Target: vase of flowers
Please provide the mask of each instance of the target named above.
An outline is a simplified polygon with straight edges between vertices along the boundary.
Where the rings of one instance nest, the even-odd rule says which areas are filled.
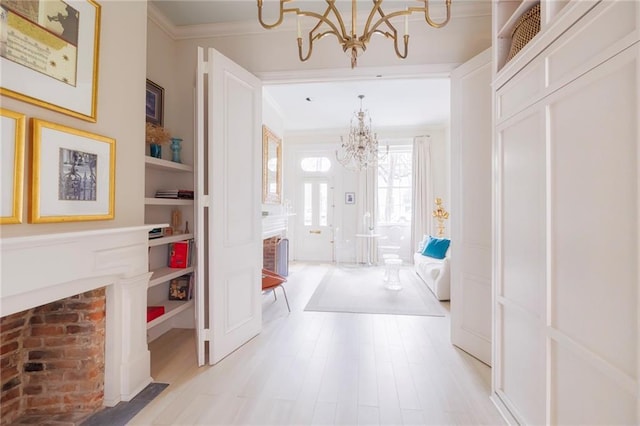
[[[161,158],[162,154],[161,147],[170,140],[171,136],[168,130],[161,126],[158,126],[148,122],[146,124],[146,131],[145,138],[146,142],[150,147],[150,156],[157,158]]]

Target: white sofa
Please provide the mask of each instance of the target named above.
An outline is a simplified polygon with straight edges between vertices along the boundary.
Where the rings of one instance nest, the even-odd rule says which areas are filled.
[[[414,254],[414,266],[416,274],[425,282],[427,286],[434,294],[438,300],[450,300],[450,264],[448,256],[443,259],[438,259],[422,255],[419,251]]]

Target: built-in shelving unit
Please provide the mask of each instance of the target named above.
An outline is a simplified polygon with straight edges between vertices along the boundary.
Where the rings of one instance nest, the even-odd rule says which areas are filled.
[[[156,191],[163,189],[192,189],[194,185],[194,168],[190,165],[146,156],[145,161],[145,221],[150,224],[163,223],[157,227],[162,228],[164,232],[170,226],[163,222],[171,222],[174,214],[178,212],[181,218],[180,229],[175,229],[163,236],[149,240],[149,269],[152,274],[148,287],[147,298],[147,306],[164,306],[164,313],[158,317],[148,322],[146,327],[149,342],[175,326],[193,326],[193,316],[184,312],[194,308],[194,300],[169,300],[169,286],[171,280],[193,273],[195,268],[191,266],[184,268],[171,268],[167,266],[171,244],[194,239],[194,234],[190,232],[184,232],[189,224],[194,224],[194,200],[182,199],[158,198],[154,197]]]
[[[510,51],[513,31],[520,18],[535,5],[540,4],[540,33],[546,30],[558,17],[570,1],[566,0],[498,0],[493,3],[493,34],[494,56],[494,70],[497,74],[506,64],[506,59]]]

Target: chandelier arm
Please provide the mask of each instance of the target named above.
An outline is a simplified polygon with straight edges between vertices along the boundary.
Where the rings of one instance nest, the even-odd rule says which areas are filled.
[[[284,5],[289,2],[294,0],[280,0],[279,11],[279,16],[276,22],[272,24],[266,24],[263,20],[262,16],[263,6],[263,0],[257,0],[258,12],[258,18],[261,25],[266,29],[270,29],[274,28],[278,26],[282,23],[285,13],[294,12],[298,11],[298,8],[285,8]]]
[[[408,52],[408,48],[409,36],[410,35],[406,34],[403,37],[403,39],[404,53],[400,53],[398,46],[398,40],[397,36],[393,38],[394,42],[394,48],[397,56],[401,58],[402,59],[406,59]]]
[[[296,10],[297,15],[305,16],[315,18],[319,21],[309,33],[311,33],[319,28],[322,23],[324,23],[330,27],[331,31],[322,32],[323,36],[327,34],[334,34],[338,39],[340,43],[344,43],[346,38],[344,26],[340,18],[339,21],[341,27],[342,33],[336,25],[327,18],[328,10],[322,15],[315,12],[307,11],[301,11],[297,8]]]
[[[382,0],[373,0],[373,6],[369,14],[363,31],[363,36],[360,38],[363,39],[366,37],[367,41],[370,36],[375,30],[370,31],[369,29],[374,16],[377,11],[383,18],[385,15],[381,8]],[[369,35],[369,37],[366,36]]]
[[[425,21],[432,27],[437,29],[442,27],[446,25],[450,21],[451,15],[451,0],[446,0],[446,17],[443,22],[437,23],[432,20],[429,15],[429,7],[428,0],[423,0],[424,7],[420,8],[414,7],[408,9],[411,10],[420,11],[424,11]]]

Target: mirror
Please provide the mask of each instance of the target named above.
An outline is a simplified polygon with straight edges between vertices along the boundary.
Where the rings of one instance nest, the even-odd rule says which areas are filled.
[[[270,129],[263,125],[263,198],[262,196],[263,203],[276,204],[281,204],[281,176],[282,162],[281,139],[273,133]]]

